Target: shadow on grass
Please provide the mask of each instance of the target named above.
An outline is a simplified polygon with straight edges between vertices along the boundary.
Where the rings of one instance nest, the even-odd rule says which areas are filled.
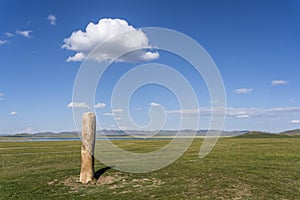
[[[101,176],[107,171],[111,169],[113,167],[107,166],[109,167],[102,168],[95,172],[94,175],[94,177],[97,181],[100,177]]]

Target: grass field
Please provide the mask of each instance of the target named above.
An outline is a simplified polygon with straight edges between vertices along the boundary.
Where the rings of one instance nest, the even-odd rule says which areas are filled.
[[[202,140],[197,138],[187,152],[174,163],[165,168],[154,172],[143,174],[132,174],[120,172],[111,169],[105,172],[96,183],[85,185],[78,183],[80,168],[80,141],[40,142],[0,142],[0,199],[134,199],[300,199],[300,138],[224,138],[219,141],[211,153],[203,159],[198,159],[198,153]],[[152,140],[154,141],[129,141],[135,145],[126,145],[127,141],[114,141],[121,147],[140,152],[148,151],[164,145],[167,141]],[[106,167],[96,161],[96,170]]]

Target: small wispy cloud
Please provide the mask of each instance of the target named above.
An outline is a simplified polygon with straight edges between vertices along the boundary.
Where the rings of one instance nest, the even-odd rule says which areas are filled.
[[[20,132],[23,133],[27,133],[31,134],[32,132],[32,128],[30,127],[28,127],[24,129]]]
[[[17,114],[17,112],[13,111],[9,113],[11,116],[16,116]]]
[[[292,120],[288,122],[291,124],[300,124],[300,120]]]
[[[239,94],[245,94],[249,93],[253,91],[253,88],[241,88],[234,90],[234,93]]]
[[[112,113],[103,113],[103,116],[114,116],[114,114]]]
[[[113,116],[120,115],[123,111],[123,109],[113,109],[111,113],[104,113],[103,116]]]
[[[5,44],[9,42],[8,40],[0,40],[0,45],[1,45]]]
[[[280,85],[284,85],[288,84],[288,82],[284,80],[273,80],[272,82],[272,86]]]
[[[160,106],[160,104],[153,102],[151,102],[150,105],[152,107]]]
[[[48,19],[51,25],[56,25],[56,23],[57,19],[55,15],[50,14],[49,16],[48,14],[47,21]]]
[[[30,34],[34,31],[30,30],[22,31],[21,30],[17,30],[16,33],[18,35],[19,35],[23,36],[27,38],[31,38],[31,35]]]
[[[10,37],[8,38],[14,37],[14,34],[9,32],[7,32],[5,33],[6,37]]]
[[[113,118],[117,121],[122,121],[122,118],[121,117],[120,117]]]
[[[113,108],[112,113],[122,113],[123,111],[123,109],[114,109]]]
[[[292,113],[300,113],[300,107],[287,107],[267,108],[239,108],[227,107],[226,110],[226,116],[229,117],[245,118],[252,117],[268,117],[272,116],[284,115],[284,114],[288,115]],[[222,110],[217,108],[213,111],[212,109],[203,107],[198,109],[177,110],[172,110],[166,111],[170,114],[182,115],[187,116],[199,115],[200,114],[203,116],[211,116],[213,112],[217,115],[221,115],[223,114]]]
[[[99,109],[100,108],[104,108],[106,105],[107,104],[98,102],[95,106],[94,104],[94,108]]]
[[[88,109],[91,107],[89,106],[83,102],[70,102],[67,106],[67,108],[83,108]]]
[[[3,98],[4,94],[2,93],[0,93],[0,101],[4,99]]]
[[[240,118],[249,118],[249,115],[245,114],[243,115],[238,115],[235,117]]]

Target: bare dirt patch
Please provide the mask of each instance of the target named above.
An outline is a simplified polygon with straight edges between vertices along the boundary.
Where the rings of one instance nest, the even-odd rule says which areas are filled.
[[[111,176],[102,176],[97,180],[97,184],[103,185],[107,184],[111,184],[115,182],[115,178],[114,178]]]
[[[151,177],[143,178],[138,178],[132,179],[127,175],[122,174],[118,172],[117,172],[112,174],[112,173],[102,175],[98,180],[95,180],[86,184],[82,184],[79,180],[79,176],[72,176],[66,177],[62,180],[60,181],[56,179],[55,179],[46,183],[50,186],[61,185],[69,187],[69,193],[78,192],[84,189],[90,188],[101,187],[105,187],[112,190],[116,189],[127,188],[153,188],[158,187],[164,183],[159,179]],[[114,191],[118,193],[120,192],[123,193],[131,192],[131,190],[126,191],[122,190],[124,191]]]
[[[245,199],[251,197],[251,187],[248,185],[244,183],[240,183],[236,185],[234,185],[234,189],[232,191],[235,195],[233,199],[236,200],[240,200]]]

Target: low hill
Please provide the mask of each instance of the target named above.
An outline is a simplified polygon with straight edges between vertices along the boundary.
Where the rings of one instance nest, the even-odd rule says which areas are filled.
[[[299,136],[300,138],[300,129],[294,129],[296,130],[291,130],[279,133],[281,135],[295,136]]]
[[[250,131],[246,133],[235,137],[244,138],[277,138],[288,137],[287,135],[283,135],[271,133],[258,131]]]

